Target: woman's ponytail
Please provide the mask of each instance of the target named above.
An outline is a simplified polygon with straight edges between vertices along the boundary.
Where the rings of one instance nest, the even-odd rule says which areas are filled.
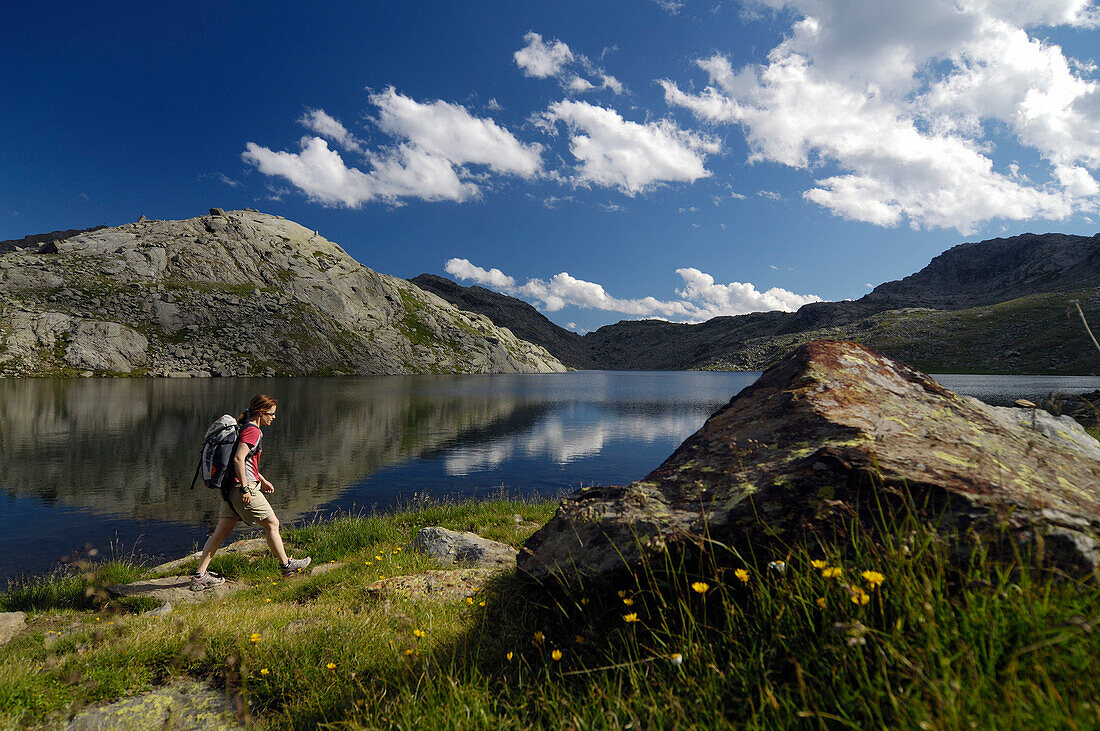
[[[256,394],[250,401],[248,407],[242,412],[238,418],[238,422],[242,424],[250,420],[251,416],[272,408],[277,407],[277,400],[265,394]]]

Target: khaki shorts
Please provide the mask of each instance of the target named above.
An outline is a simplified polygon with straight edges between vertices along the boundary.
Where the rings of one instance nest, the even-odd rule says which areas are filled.
[[[249,487],[250,503],[246,505],[242,502],[242,495],[239,489],[235,487],[229,490],[229,495],[236,513],[230,507],[225,500],[222,500],[219,518],[240,518],[249,524],[259,523],[275,514],[259,487],[259,483],[252,483]]]

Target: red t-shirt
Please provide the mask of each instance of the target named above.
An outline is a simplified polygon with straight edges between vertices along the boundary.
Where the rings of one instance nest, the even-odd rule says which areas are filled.
[[[249,424],[242,429],[240,436],[240,441],[248,445],[249,449],[252,450],[259,444],[263,434],[257,425]],[[258,465],[259,456],[263,449],[257,449],[246,458],[245,465],[246,480],[250,484],[258,481],[258,476],[260,473]]]

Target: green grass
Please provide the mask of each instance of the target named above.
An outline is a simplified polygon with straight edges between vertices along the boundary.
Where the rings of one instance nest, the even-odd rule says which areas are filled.
[[[1078,580],[1015,558],[995,562],[979,545],[961,564],[952,546],[912,516],[885,519],[869,533],[853,525],[843,540],[740,553],[702,537],[698,554],[665,553],[607,586],[548,590],[505,573],[474,597],[447,602],[372,597],[365,587],[378,578],[430,569],[430,560],[401,550],[419,527],[438,524],[518,544],[553,513],[555,503],[494,500],[481,503],[416,504],[389,516],[351,516],[283,531],[292,552],[342,564],[328,573],[281,581],[271,560],[224,554],[214,559],[221,570],[252,585],[228,600],[181,608],[167,618],[151,618],[74,605],[78,593],[64,576],[40,580],[58,589],[19,589],[3,598],[4,606],[26,606],[31,627],[0,654],[0,727],[56,722],[69,709],[143,691],[178,675],[203,677],[245,698],[255,728],[490,728],[523,727],[620,728],[804,728],[1087,728],[1100,726],[1099,685],[1090,671],[1100,650],[1100,591],[1092,579]],[[784,571],[767,567],[770,561],[784,561]]]

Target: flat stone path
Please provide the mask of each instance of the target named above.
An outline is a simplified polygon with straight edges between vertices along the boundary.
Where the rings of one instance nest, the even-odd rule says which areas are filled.
[[[248,587],[246,583],[228,580],[223,584],[198,591],[190,590],[190,576],[171,576],[155,579],[147,579],[128,584],[115,585],[108,588],[109,593],[117,597],[147,596],[176,605],[195,603],[216,599],[221,599]]]
[[[0,647],[15,638],[25,625],[26,613],[21,612],[6,612],[0,613]]]

